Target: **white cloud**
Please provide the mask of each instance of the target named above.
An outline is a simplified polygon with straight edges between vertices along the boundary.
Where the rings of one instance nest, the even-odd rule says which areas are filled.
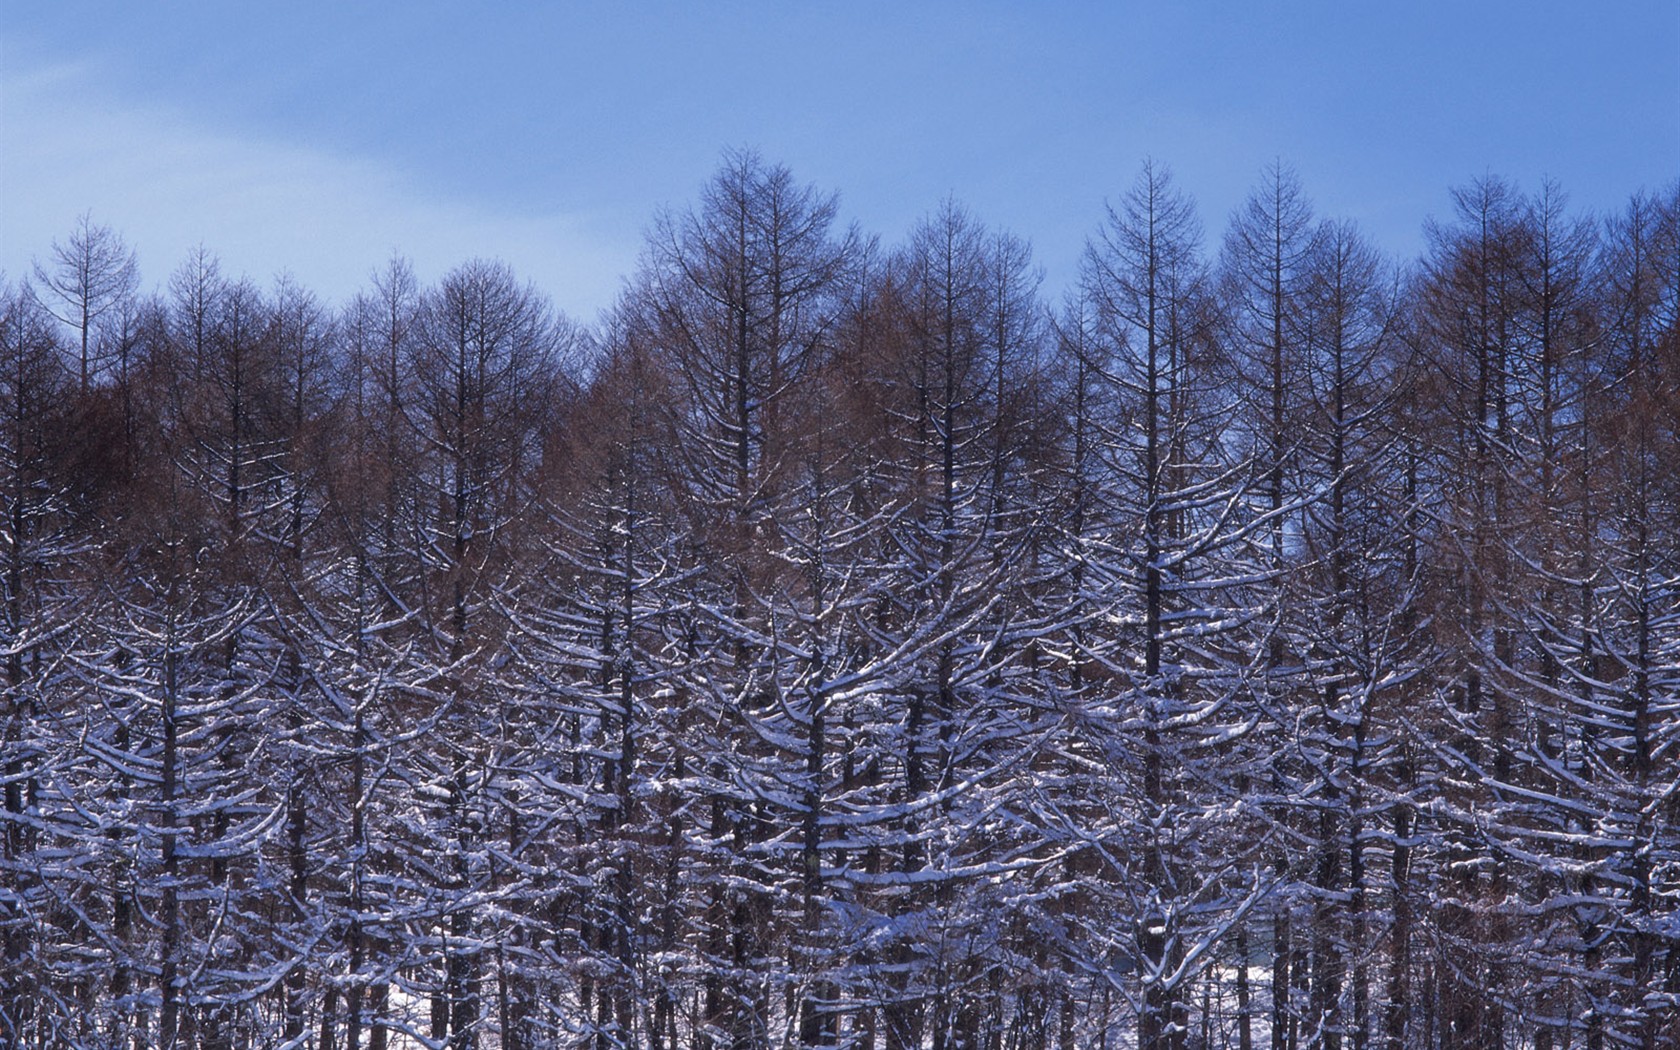
[[[583,321],[609,302],[633,262],[637,246],[594,232],[587,216],[562,213],[518,214],[470,201],[438,199],[401,171],[298,144],[269,141],[208,129],[179,113],[115,97],[99,86],[96,67],[75,63],[46,69],[7,69],[0,109],[0,268],[15,279],[68,232],[76,215],[91,209],[94,221],[114,228],[139,251],[146,284],[159,286],[190,250],[201,243],[219,256],[226,271],[265,282],[284,269],[328,300],[343,301],[395,252],[409,257],[425,280],[474,255],[500,258]]]

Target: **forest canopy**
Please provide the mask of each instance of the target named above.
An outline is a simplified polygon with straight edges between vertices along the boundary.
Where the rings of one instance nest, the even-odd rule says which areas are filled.
[[[1457,189],[1419,259],[1394,260],[1347,222],[1319,215],[1291,170],[1272,166],[1213,241],[1165,168],[1151,164],[1114,197],[1089,238],[1075,287],[1048,302],[1028,243],[946,200],[893,244],[840,223],[836,195],[749,151],[730,151],[691,205],[659,213],[616,304],[591,326],[569,319],[502,263],[473,259],[427,286],[395,258],[346,303],[329,304],[288,277],[261,286],[199,249],[150,293],[121,234],[86,217],[0,286],[0,1044],[19,1047],[642,1048],[1441,1050],[1680,1046],[1680,182],[1604,216],[1572,212],[1562,188],[1483,178]]]

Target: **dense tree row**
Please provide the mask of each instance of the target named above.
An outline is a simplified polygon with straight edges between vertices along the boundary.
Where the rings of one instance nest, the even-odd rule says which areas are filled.
[[[85,219],[0,301],[0,646],[4,669],[0,898],[0,1044],[28,1047],[767,1050],[792,1045],[898,1050],[1655,1048],[1680,1043],[1680,199],[1642,194],[1603,221],[1570,213],[1555,186],[1528,195],[1492,178],[1462,189],[1415,266],[1389,262],[1349,224],[1318,219],[1289,171],[1270,169],[1209,253],[1191,205],[1160,167],[1147,167],[1090,239],[1077,288],[1052,310],[1025,245],[946,202],[892,249],[836,224],[836,201],[750,153],[730,153],[693,208],[660,216],[617,305],[591,330],[570,323],[499,263],[470,261],[427,288],[398,260],[338,309],[287,279],[262,289],[198,251],[149,297],[119,236]]]

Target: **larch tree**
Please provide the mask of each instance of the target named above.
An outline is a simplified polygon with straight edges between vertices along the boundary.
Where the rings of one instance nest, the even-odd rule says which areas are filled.
[[[762,964],[772,949],[772,890],[779,863],[761,835],[777,806],[777,769],[793,759],[758,731],[774,705],[773,654],[755,596],[777,593],[781,569],[765,550],[775,517],[790,497],[783,421],[789,392],[806,374],[835,325],[856,246],[854,234],[835,231],[836,198],[796,182],[786,167],[767,164],[751,152],[731,152],[705,188],[699,210],[662,216],[649,239],[641,309],[660,354],[681,382],[681,397],[670,407],[686,461],[679,473],[705,573],[694,582],[698,637],[729,660],[685,684],[717,736],[697,742],[705,757],[692,772],[708,797],[706,827],[692,832],[713,878],[715,928],[705,935],[709,974],[702,1008],[705,1043],[740,1050],[766,1046],[771,1032],[771,982]]]
[[[418,561],[424,568],[417,646],[430,666],[425,691],[436,708],[438,731],[412,786],[428,815],[418,845],[442,882],[426,887],[431,922],[436,923],[436,982],[431,989],[432,1037],[460,1050],[474,1046],[491,1021],[483,997],[493,912],[480,907],[496,899],[504,873],[489,845],[497,822],[507,819],[501,766],[512,743],[503,733],[510,713],[498,698],[496,670],[505,652],[499,620],[488,613],[497,583],[516,564],[518,523],[529,506],[528,475],[538,464],[537,425],[553,396],[557,353],[564,335],[546,301],[500,264],[474,260],[453,270],[422,298],[411,349],[414,395],[403,405],[405,419],[422,442],[416,467],[426,517],[416,536]]]
[[[1302,292],[1298,486],[1313,497],[1305,504],[1288,599],[1295,606],[1305,689],[1295,705],[1293,756],[1310,791],[1302,793],[1305,876],[1313,890],[1305,953],[1309,958],[1306,1039],[1364,1050],[1373,1034],[1374,947],[1383,895],[1373,869],[1386,822],[1393,820],[1397,741],[1419,654],[1406,621],[1416,599],[1416,566],[1407,556],[1405,532],[1392,526],[1409,514],[1404,476],[1388,421],[1407,374],[1400,277],[1349,224],[1325,222],[1316,232]]]
[[[1287,785],[1277,794],[1291,800],[1304,797],[1297,770],[1289,744],[1300,712],[1313,710],[1307,671],[1308,626],[1292,614],[1293,559],[1287,548],[1292,534],[1298,532],[1298,507],[1303,501],[1299,472],[1300,397],[1305,359],[1302,313],[1316,230],[1309,204],[1295,174],[1274,162],[1234,215],[1226,232],[1218,267],[1228,348],[1237,366],[1238,426],[1254,446],[1259,483],[1255,497],[1267,518],[1261,555],[1269,578],[1260,597],[1257,646],[1263,647],[1266,661],[1256,696],[1269,724],[1283,737],[1272,745],[1266,775]],[[1306,967],[1311,948],[1292,940],[1299,900],[1309,895],[1312,879],[1286,851],[1273,860],[1283,881],[1271,920],[1273,936],[1271,1035],[1275,1050],[1295,1050],[1309,1006],[1292,1000],[1310,982]],[[1292,824],[1301,815],[1279,811],[1279,820]],[[1249,979],[1244,965],[1236,977],[1244,985]]]
[[[1680,512],[1680,495],[1673,483],[1680,427],[1675,408],[1680,388],[1671,353],[1680,327],[1680,219],[1675,200],[1641,193],[1608,223],[1596,270],[1606,362],[1601,397],[1586,422],[1601,452],[1597,506],[1603,570],[1596,589],[1598,660],[1589,674],[1598,702],[1577,716],[1594,730],[1575,755],[1591,763],[1590,774],[1574,779],[1602,809],[1591,873],[1600,887],[1589,901],[1604,937],[1596,956],[1611,982],[1595,1005],[1605,1035],[1644,1049],[1675,1039],[1676,942],[1660,917],[1673,912],[1675,895],[1658,874],[1677,857],[1676,816],[1672,792],[1659,780],[1660,755],[1678,729],[1671,685],[1680,679],[1677,591],[1680,571],[1672,524]]]
[[[92,222],[91,214],[84,211],[64,243],[52,243],[50,264],[36,263],[34,270],[37,283],[50,294],[52,314],[74,332],[80,388],[85,394],[107,363],[109,343],[102,339],[102,323],[119,314],[136,292],[139,278],[136,255],[115,231]]]
[[[1583,217],[1551,183],[1528,195],[1492,177],[1459,190],[1415,267],[1393,265],[1346,222],[1317,222],[1288,169],[1272,166],[1209,259],[1190,202],[1150,164],[1088,242],[1076,287],[1051,321],[1028,245],[946,200],[888,251],[840,224],[837,200],[751,152],[731,151],[691,207],[657,217],[635,274],[594,328],[573,327],[501,263],[469,261],[427,287],[398,259],[337,311],[290,277],[260,288],[196,250],[156,297],[136,295],[132,251],[88,218],[0,303],[0,1040],[36,1050],[390,1050],[413,1043],[448,1050],[1045,1050],[1515,1050],[1654,1050],[1680,1041],[1680,792],[1680,195],[1641,193],[1607,223]]]
[[[1223,440],[1231,415],[1225,361],[1214,337],[1213,306],[1198,248],[1199,227],[1190,204],[1163,169],[1150,163],[1087,248],[1083,282],[1131,422],[1108,455],[1116,467],[1116,504],[1125,520],[1104,547],[1115,589],[1109,623],[1123,626],[1137,660],[1116,649],[1106,697],[1108,732],[1097,744],[1112,766],[1113,807],[1101,826],[1091,829],[1115,903],[1106,910],[1115,917],[1100,939],[1110,981],[1135,1013],[1139,1046],[1167,1050],[1188,1045],[1192,989],[1231,930],[1259,902],[1262,886],[1250,871],[1253,844],[1226,823],[1241,810],[1206,805],[1232,788],[1218,762],[1254,724],[1238,701],[1250,676],[1234,632],[1252,619],[1241,582],[1256,575],[1243,556],[1246,539],[1266,522],[1243,512],[1253,467],[1246,449]],[[1218,860],[1205,849],[1235,847]]]
[[[64,468],[73,463],[74,437],[67,426],[69,379],[51,320],[27,286],[0,283],[0,643],[4,663],[0,779],[5,804],[0,809],[0,861],[7,890],[0,908],[0,955],[6,972],[0,979],[0,1037],[21,1046],[63,1038],[57,1027],[75,1015],[68,993],[88,997],[96,994],[92,962],[52,935],[52,930],[81,927],[63,899],[78,857],[81,823],[75,811],[74,768],[80,757],[71,739],[53,727],[65,720],[81,721],[68,703],[63,658],[78,611],[70,576],[77,541]]]

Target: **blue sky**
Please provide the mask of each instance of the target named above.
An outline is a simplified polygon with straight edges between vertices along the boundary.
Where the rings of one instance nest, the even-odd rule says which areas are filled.
[[[1680,1],[1157,3],[357,3],[97,3],[0,0],[0,269],[15,279],[86,209],[138,248],[146,283],[156,286],[200,242],[261,283],[285,269],[329,300],[343,301],[394,251],[410,256],[426,280],[471,256],[501,257],[583,321],[608,303],[635,262],[643,231],[659,206],[686,206],[729,146],[751,145],[804,180],[841,193],[842,213],[891,243],[947,195],[1032,243],[1052,295],[1072,281],[1083,242],[1147,156],[1167,164],[1199,203],[1210,246],[1262,168],[1277,157],[1297,170],[1321,214],[1356,219],[1385,249],[1408,256],[1422,247],[1422,222],[1449,209],[1449,188],[1490,172],[1531,188],[1550,175],[1581,209],[1614,210],[1637,188],[1658,188],[1680,177]]]

